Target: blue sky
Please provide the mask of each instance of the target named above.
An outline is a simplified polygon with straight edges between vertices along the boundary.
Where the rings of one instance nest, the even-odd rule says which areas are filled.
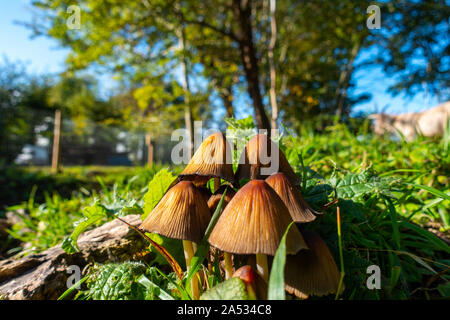
[[[19,60],[26,63],[30,72],[35,73],[55,73],[63,70],[64,66],[64,60],[69,50],[59,48],[56,42],[48,38],[40,37],[31,40],[32,32],[23,25],[19,25],[14,21],[21,21],[30,22],[32,16],[30,10],[29,0],[0,0],[0,12],[1,16],[0,23],[0,54],[1,60],[4,55],[12,62]]]
[[[64,60],[69,50],[60,48],[54,40],[43,37],[39,37],[31,39],[32,32],[20,24],[19,26],[15,21],[31,21],[30,0],[0,0],[0,11],[1,15],[0,24],[0,62],[5,55],[10,61],[24,61],[31,73],[56,73],[64,70]],[[425,94],[419,94],[412,98],[401,95],[394,97],[387,92],[387,88],[394,81],[382,72],[381,68],[375,67],[359,71],[355,74],[356,84],[355,93],[368,92],[372,92],[372,100],[358,105],[354,107],[353,112],[359,112],[361,111],[370,113],[374,112],[376,107],[381,108],[387,106],[386,113],[392,113],[413,112],[425,110],[438,104],[437,99],[432,96],[426,97]],[[248,99],[241,100],[245,103]],[[240,116],[245,116],[245,112]]]

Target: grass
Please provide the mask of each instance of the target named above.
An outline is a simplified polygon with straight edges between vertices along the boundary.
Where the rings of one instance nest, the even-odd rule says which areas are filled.
[[[318,232],[327,243],[343,275],[342,279],[345,290],[337,299],[441,299],[449,296],[449,271],[450,262],[449,231],[450,161],[448,152],[449,136],[434,140],[421,137],[411,143],[373,136],[368,129],[368,121],[357,124],[336,124],[319,133],[305,126],[299,137],[284,133],[281,146],[289,161],[301,179],[305,198],[316,209],[324,211],[324,216],[303,227]],[[150,211],[158,197],[162,197],[167,181],[172,175],[165,173],[149,183],[162,166],[150,170],[139,168],[122,168],[84,167],[66,168],[55,180],[71,177],[77,181],[70,193],[58,194],[57,182],[54,189],[37,187],[36,193],[29,191],[29,200],[8,208],[23,218],[11,230],[11,236],[24,242],[16,251],[22,250],[22,254],[40,251],[59,243],[74,231],[73,223],[86,215],[86,208],[97,208],[100,219],[96,220],[96,225],[111,219],[114,215]],[[152,263],[144,266],[122,265],[121,272],[127,274],[128,291],[113,291],[115,296],[103,296],[96,294],[101,284],[95,279],[102,279],[112,272],[107,265],[93,268],[83,290],[78,293],[78,298],[118,299],[122,298],[161,299],[170,297],[176,299],[189,298],[186,288],[176,282],[176,275],[162,272],[166,260],[156,256]],[[381,290],[369,290],[366,285],[367,268],[372,265],[379,266],[382,274]],[[205,273],[209,288],[223,282],[216,265],[209,270],[202,265],[203,259],[193,259],[199,261],[198,270]],[[179,256],[179,242],[156,237],[152,239],[164,246],[175,257]],[[27,173],[48,179],[48,174],[32,167]],[[173,175],[179,173],[180,168],[175,168]],[[333,295],[321,299],[335,299]],[[216,289],[215,296],[220,296]]]
[[[59,173],[55,174],[50,174],[50,167],[20,167],[16,166],[0,167],[0,215],[5,212],[5,207],[28,201],[31,196],[33,188],[37,188],[37,192],[32,196],[36,201],[41,203],[46,201],[46,193],[51,194],[55,192],[65,198],[70,198],[74,191],[79,191],[86,195],[90,193],[102,190],[102,185],[111,186],[115,184],[119,186],[125,186],[130,179],[134,178],[134,188],[145,187],[148,180],[158,171],[164,166],[161,164],[156,164],[150,169],[141,167],[111,166],[81,166],[63,167]],[[175,171],[180,169],[173,166],[169,166]]]

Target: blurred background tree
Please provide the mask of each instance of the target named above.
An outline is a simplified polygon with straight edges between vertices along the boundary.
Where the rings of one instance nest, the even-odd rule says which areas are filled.
[[[217,0],[207,3],[188,0],[133,0],[77,1],[81,14],[81,29],[67,28],[68,3],[61,0],[40,0],[33,2],[35,19],[26,25],[39,35],[51,37],[70,50],[66,63],[66,71],[57,76],[28,77],[20,66],[6,65],[2,67],[1,82],[2,110],[11,110],[1,121],[2,148],[9,148],[9,161],[25,143],[33,140],[40,122],[46,124],[47,135],[51,136],[51,122],[48,117],[51,108],[61,108],[65,116],[74,123],[66,131],[65,138],[71,137],[81,143],[88,143],[89,137],[106,141],[128,140],[115,136],[125,129],[139,136],[146,134],[155,139],[169,134],[173,128],[186,127],[194,137],[193,120],[204,120],[208,125],[223,129],[222,117],[241,116],[252,112],[257,128],[270,128],[272,115],[298,133],[304,121],[312,118],[336,116],[345,121],[355,104],[370,99],[371,92],[355,92],[355,73],[379,64],[396,79],[391,92],[413,96],[424,89],[442,101],[449,98],[450,50],[449,7],[444,0],[394,1],[378,3],[382,13],[380,30],[367,28],[367,2],[358,0],[344,0],[337,3],[323,0],[303,1],[276,0],[276,11],[270,12],[270,0]],[[110,76],[117,88],[105,94],[97,80],[101,74]],[[97,131],[88,123],[94,123],[114,129],[108,133]],[[272,112],[271,91],[275,92],[277,111]],[[31,110],[45,110],[37,118]],[[271,26],[272,14],[276,22],[276,33]],[[132,145],[142,144],[137,137]],[[276,76],[271,80],[271,67]],[[276,42],[270,46],[275,35]]]
[[[39,77],[28,74],[22,64],[9,61],[5,58],[0,67],[0,153],[2,158],[8,163],[13,161],[24,145],[28,143],[32,144],[36,142],[36,137],[38,132],[44,130],[47,121],[46,116],[50,115],[50,105],[48,99],[48,94],[51,88],[50,79],[46,77]],[[40,124],[41,128],[37,128]]]

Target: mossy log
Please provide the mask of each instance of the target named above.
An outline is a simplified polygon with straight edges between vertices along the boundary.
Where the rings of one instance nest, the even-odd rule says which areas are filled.
[[[46,250],[38,254],[30,255],[18,260],[13,258],[0,261],[0,299],[38,300],[43,299],[57,299],[67,288],[67,279],[73,274],[67,271],[69,266],[76,265],[82,270],[90,263],[120,262],[136,259],[137,254],[145,250],[148,245],[145,240],[121,221],[115,220],[86,232],[79,237],[78,244],[80,251],[74,254],[68,254],[59,245]],[[132,225],[137,226],[142,222],[140,215],[129,215],[123,219]]]

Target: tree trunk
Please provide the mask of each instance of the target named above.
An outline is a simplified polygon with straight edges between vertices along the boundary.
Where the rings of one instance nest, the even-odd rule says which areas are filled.
[[[220,98],[222,99],[226,112],[226,116],[229,118],[234,118],[234,117],[233,97],[231,85],[230,87],[220,90]]]
[[[265,112],[259,85],[259,77],[258,62],[254,46],[253,39],[251,21],[251,0],[233,0],[233,7],[234,15],[237,21],[238,29],[238,38],[240,54],[243,65],[248,87],[248,92],[253,101],[256,124],[259,129],[267,129],[270,134],[270,122]]]
[[[359,51],[360,47],[360,43],[359,42],[354,45],[352,49],[350,59],[348,63],[345,67],[345,70],[341,73],[337,90],[336,95],[337,99],[336,108],[336,116],[341,117],[343,113],[345,104],[345,100],[347,96],[347,91],[353,70],[354,61]]]
[[[276,8],[276,0],[270,0],[270,10],[271,32],[271,37],[269,46],[268,50],[268,54],[270,69],[270,98],[272,110],[272,129],[277,129],[278,111],[277,99],[276,94],[276,71],[274,61],[274,49],[276,41],[276,37],[277,33],[276,24],[275,12]]]
[[[53,173],[57,173],[59,169],[60,163],[60,144],[61,122],[61,111],[58,109],[55,110],[54,125],[54,135],[53,140],[52,159],[52,163],[51,172]]]
[[[192,156],[194,151],[194,129],[192,113],[192,109],[190,103],[190,91],[188,75],[188,70],[187,63],[184,50],[185,50],[185,43],[184,30],[182,25],[178,30],[178,34],[179,46],[182,53],[182,58],[181,62],[183,75],[182,80],[182,85],[185,99],[184,100],[185,104],[184,109],[184,113],[186,129],[189,135],[189,148],[190,156]]]

